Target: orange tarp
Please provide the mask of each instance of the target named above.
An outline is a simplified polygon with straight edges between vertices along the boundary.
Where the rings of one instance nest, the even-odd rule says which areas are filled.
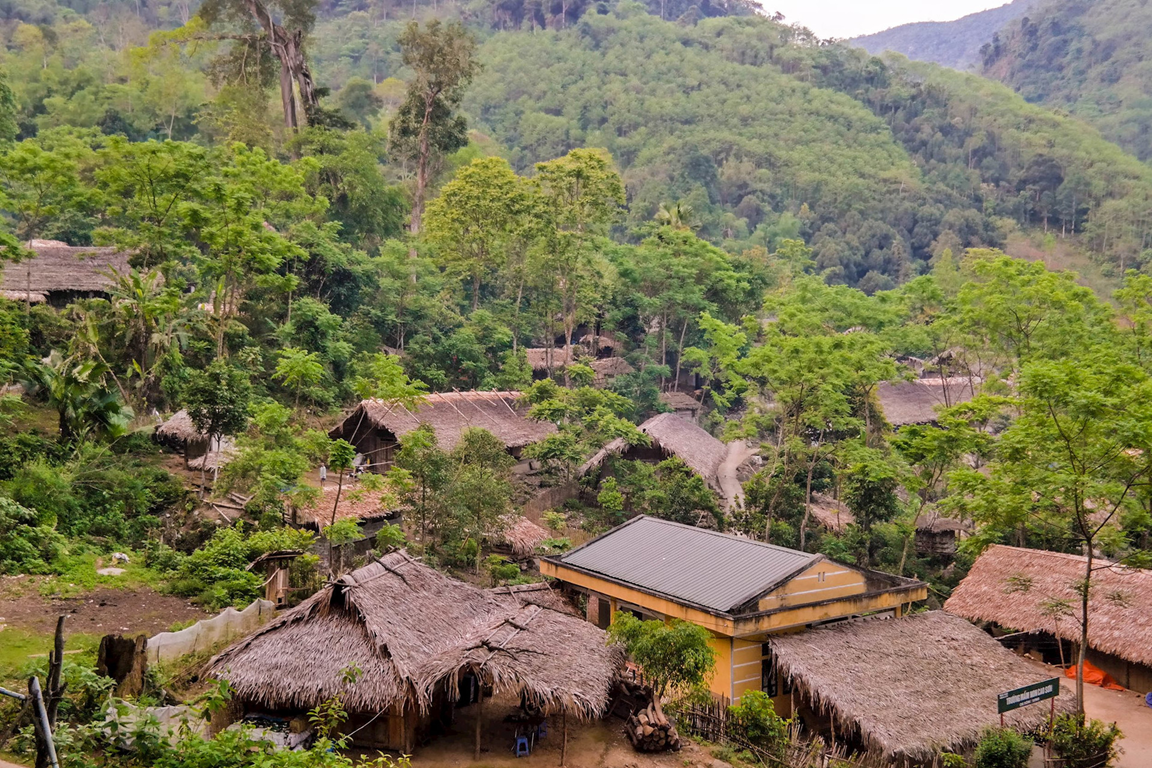
[[[1084,666],[1084,682],[1100,686],[1106,689],[1123,691],[1125,689],[1121,686],[1108,674],[1085,659]],[[1077,678],[1077,666],[1071,666],[1066,671],[1066,676],[1072,679]]]

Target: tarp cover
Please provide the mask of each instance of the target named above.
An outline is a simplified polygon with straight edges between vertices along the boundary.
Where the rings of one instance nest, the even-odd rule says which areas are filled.
[[[1127,690],[1121,686],[1108,674],[1094,665],[1089,661],[1085,660],[1084,665],[1084,682],[1100,686],[1106,689],[1122,691]],[[1066,676],[1072,679],[1076,679],[1077,675],[1077,666],[1071,666],[1066,671]]]

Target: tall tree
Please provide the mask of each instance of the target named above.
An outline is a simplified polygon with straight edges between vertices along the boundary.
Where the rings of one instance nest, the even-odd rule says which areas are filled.
[[[182,394],[184,404],[197,431],[209,437],[210,450],[213,442],[219,450],[221,437],[238,434],[247,427],[251,404],[251,385],[247,375],[242,371],[230,365],[219,357],[204,370],[192,372]],[[201,468],[201,494],[205,486],[205,467]]]
[[[477,42],[459,21],[446,24],[434,18],[422,29],[416,21],[410,22],[399,39],[404,64],[413,70],[406,97],[390,124],[389,149],[398,157],[415,161],[415,185],[409,230],[414,234],[420,233],[428,187],[444,155],[467,145],[467,119],[455,112],[468,85],[480,67],[475,55]]]

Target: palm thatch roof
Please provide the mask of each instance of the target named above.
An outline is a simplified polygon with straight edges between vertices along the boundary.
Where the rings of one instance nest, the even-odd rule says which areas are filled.
[[[209,674],[227,680],[241,700],[273,709],[305,710],[339,694],[351,712],[380,712],[394,705],[427,710],[437,685],[455,686],[459,672],[475,668],[499,689],[524,689],[550,705],[567,707],[579,717],[602,714],[620,658],[618,650],[608,646],[604,632],[561,610],[554,594],[544,585],[483,590],[450,578],[398,550],[344,576],[215,657],[209,664]],[[350,680],[345,671],[357,667],[363,673]]]
[[[31,291],[30,301],[43,300],[52,292],[76,292],[93,293],[106,292],[113,283],[108,271],[129,272],[129,254],[112,247],[73,247],[59,241],[45,240],[32,240],[27,245],[34,255],[15,264],[7,264],[0,273],[0,289],[6,298],[24,299]]]
[[[966,402],[974,397],[973,380],[967,377],[923,378],[912,381],[898,382],[881,382],[877,388],[877,399],[885,419],[894,427],[916,424],[930,424],[937,420],[939,410]]]
[[[161,439],[178,443],[185,443],[200,440],[207,440],[208,436],[198,430],[186,410],[180,410],[157,428],[154,434]]]
[[[650,437],[652,446],[660,450],[665,457],[678,457],[695,473],[711,484],[715,484],[718,468],[727,455],[727,446],[689,419],[675,413],[662,413],[648,420],[637,428]],[[606,445],[579,468],[579,475],[583,475],[602,464],[611,455],[627,455],[630,446],[621,438],[617,438]]]
[[[961,618],[938,610],[905,617],[844,622],[795,634],[770,636],[768,640],[778,665],[815,708],[831,715],[839,732],[857,734],[868,750],[894,760],[926,761],[942,750],[960,751],[976,742],[985,728],[998,724],[996,694],[1048,678],[1043,670],[1002,647],[996,640]],[[1023,731],[1039,726],[1048,720],[1049,708],[1035,706],[1018,709],[1005,715],[1007,726]],[[1071,711],[1075,699],[1066,689],[1057,700],[1058,711]]]
[[[506,391],[468,391],[429,394],[411,408],[378,400],[365,400],[342,422],[328,433],[330,437],[347,439],[353,442],[369,428],[388,430],[399,440],[423,424],[428,424],[434,429],[439,447],[448,451],[453,450],[466,428],[477,427],[489,431],[510,448],[518,448],[540,441],[557,430],[554,424],[529,419],[525,408],[519,405],[520,392]]]
[[[594,386],[602,387],[608,384],[613,377],[629,374],[635,371],[632,365],[622,358],[611,357],[593,361],[589,364],[595,374]]]
[[[360,489],[346,481],[340,491],[340,498],[337,505],[336,496],[339,486],[335,481],[329,481],[314,500],[300,507],[297,513],[297,522],[302,525],[313,525],[319,529],[332,523],[333,507],[336,509],[335,519],[340,520],[348,518],[364,521],[389,517],[397,510],[396,502],[384,491],[373,491]]]
[[[502,522],[504,523],[501,537],[512,550],[513,554],[518,557],[528,557],[535,553],[537,547],[544,541],[550,537],[549,531],[522,515],[508,515]]]
[[[703,407],[701,403],[688,393],[675,391],[660,393],[659,398],[660,402],[678,412],[688,411],[694,414],[698,413]]]
[[[231,462],[236,456],[238,452],[233,440],[228,437],[223,437],[220,441],[218,448],[188,461],[187,465],[190,470],[201,471],[199,470],[210,471],[221,468]]]
[[[956,588],[945,604],[945,610],[973,621],[991,622],[1020,631],[1050,633],[1076,643],[1080,638],[1078,585],[1084,578],[1086,563],[1085,556],[997,545],[993,545],[978,557],[967,576]],[[1152,666],[1152,571],[1127,567],[1094,557],[1089,606],[1089,647],[1134,663]]]
[[[821,525],[832,532],[842,532],[846,526],[856,523],[853,513],[840,501],[823,493],[813,493],[811,508],[812,517]]]
[[[578,350],[573,347],[555,347],[550,350],[544,346],[537,348],[525,348],[525,352],[528,363],[534,371],[544,371],[548,369],[549,351],[551,352],[552,369],[557,370],[576,360]]]
[[[623,349],[624,344],[612,335],[599,335],[592,333],[587,333],[578,340],[578,343],[590,350],[594,356],[603,350],[610,350],[614,352]]]

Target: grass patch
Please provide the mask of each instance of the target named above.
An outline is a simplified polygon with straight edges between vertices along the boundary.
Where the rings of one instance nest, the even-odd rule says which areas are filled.
[[[102,559],[102,567],[113,566],[110,556],[100,557],[93,553],[69,555],[54,563],[60,573],[39,580],[37,589],[42,596],[77,597],[101,588],[135,590],[148,587],[159,591],[164,581],[160,574],[142,564],[143,554],[128,552],[131,561],[125,565],[118,565],[126,572],[117,576],[102,575],[97,573],[97,560]]]
[[[24,689],[21,671],[38,656],[46,656],[51,649],[54,640],[52,633],[34,633],[12,628],[8,628],[0,631],[0,679],[14,685],[18,691]],[[67,658],[75,662],[94,664],[96,652],[100,641],[100,635],[77,633],[71,633],[66,636],[65,652]]]

